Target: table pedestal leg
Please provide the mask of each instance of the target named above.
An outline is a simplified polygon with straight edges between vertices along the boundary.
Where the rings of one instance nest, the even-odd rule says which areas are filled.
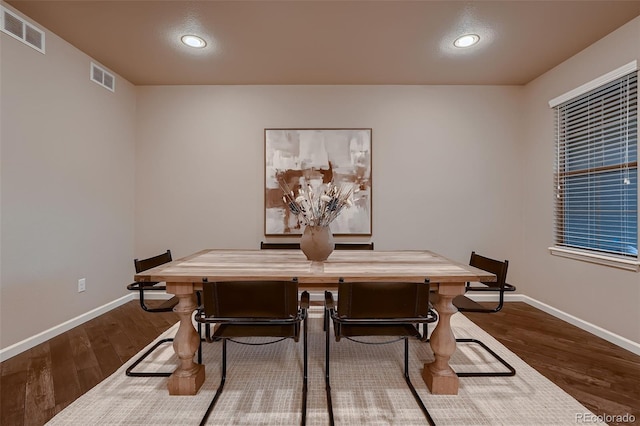
[[[179,356],[179,364],[173,374],[169,377],[168,388],[170,395],[195,395],[202,385],[205,379],[205,369],[204,365],[194,363],[193,359],[200,344],[200,337],[193,326],[192,319],[192,315],[196,307],[195,295],[192,289],[167,283],[167,291],[176,295],[179,299],[179,303],[174,309],[180,320],[179,328],[174,339],[173,345],[175,353]]]
[[[456,344],[455,337],[451,329],[450,319],[453,314],[457,312],[457,308],[453,305],[452,300],[455,296],[464,293],[464,282],[456,285],[449,284],[445,285],[440,284],[438,292],[439,298],[438,302],[435,306],[439,316],[439,321],[430,338],[430,343],[435,357],[435,361],[425,364],[422,374],[422,376],[432,394],[455,395],[458,393],[459,378],[449,365],[449,359],[456,349]]]

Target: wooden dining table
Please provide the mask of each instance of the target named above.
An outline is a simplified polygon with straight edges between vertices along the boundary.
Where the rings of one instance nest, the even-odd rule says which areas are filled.
[[[497,280],[494,274],[451,260],[433,252],[413,250],[401,251],[334,251],[325,262],[310,262],[300,250],[234,250],[208,249],[134,275],[136,281],[151,281],[166,282],[167,292],[179,297],[179,303],[174,309],[180,320],[179,327],[174,339],[173,347],[179,359],[178,366],[168,380],[168,390],[171,395],[195,395],[203,384],[205,377],[205,366],[194,362],[194,356],[200,343],[200,338],[192,322],[192,314],[197,307],[195,292],[201,290],[204,277],[209,281],[278,280],[290,280],[297,278],[300,289],[315,289],[336,288],[340,278],[351,281],[369,281],[422,282],[427,278],[439,295],[435,308],[438,312],[439,320],[430,337],[430,344],[434,354],[434,361],[424,364],[422,375],[431,393],[453,395],[458,393],[458,377],[449,365],[449,360],[456,349],[456,343],[449,319],[457,310],[452,303],[453,298],[465,292],[465,283],[477,281],[489,282]]]

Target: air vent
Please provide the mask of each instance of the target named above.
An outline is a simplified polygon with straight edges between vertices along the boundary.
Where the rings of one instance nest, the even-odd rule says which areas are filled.
[[[92,62],[91,67],[90,79],[100,85],[113,92],[115,92],[115,77],[110,73],[103,68],[99,66]]]
[[[44,54],[45,52],[45,33],[41,30],[32,25],[14,13],[3,7],[0,7],[1,15],[1,31],[14,38],[21,41],[31,47]]]

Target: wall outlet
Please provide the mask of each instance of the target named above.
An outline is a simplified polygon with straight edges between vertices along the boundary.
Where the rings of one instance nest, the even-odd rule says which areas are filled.
[[[86,289],[86,279],[84,278],[78,280],[78,292],[84,292]]]

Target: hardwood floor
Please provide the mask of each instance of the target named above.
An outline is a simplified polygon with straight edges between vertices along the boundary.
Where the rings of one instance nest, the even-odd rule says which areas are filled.
[[[142,311],[136,301],[132,301],[8,360],[0,364],[0,426],[41,425],[113,372],[161,333],[177,321],[174,313],[149,314]],[[597,415],[635,415],[636,423],[640,425],[640,357],[618,347],[523,303],[507,303],[501,312],[494,314],[468,314],[466,315],[533,367],[566,391]],[[610,424],[630,424],[610,422]]]
[[[633,415],[636,421],[632,423],[609,421],[609,425],[619,425],[640,424],[640,357],[609,342],[526,304],[522,302],[506,303],[502,311],[491,314],[465,313],[466,316],[498,340],[527,363],[575,398],[595,414],[600,416]]]
[[[165,330],[177,322],[177,316],[172,312],[151,314],[143,311],[137,301],[132,301],[1,363],[0,390],[0,426],[42,425],[76,399],[111,374]]]

